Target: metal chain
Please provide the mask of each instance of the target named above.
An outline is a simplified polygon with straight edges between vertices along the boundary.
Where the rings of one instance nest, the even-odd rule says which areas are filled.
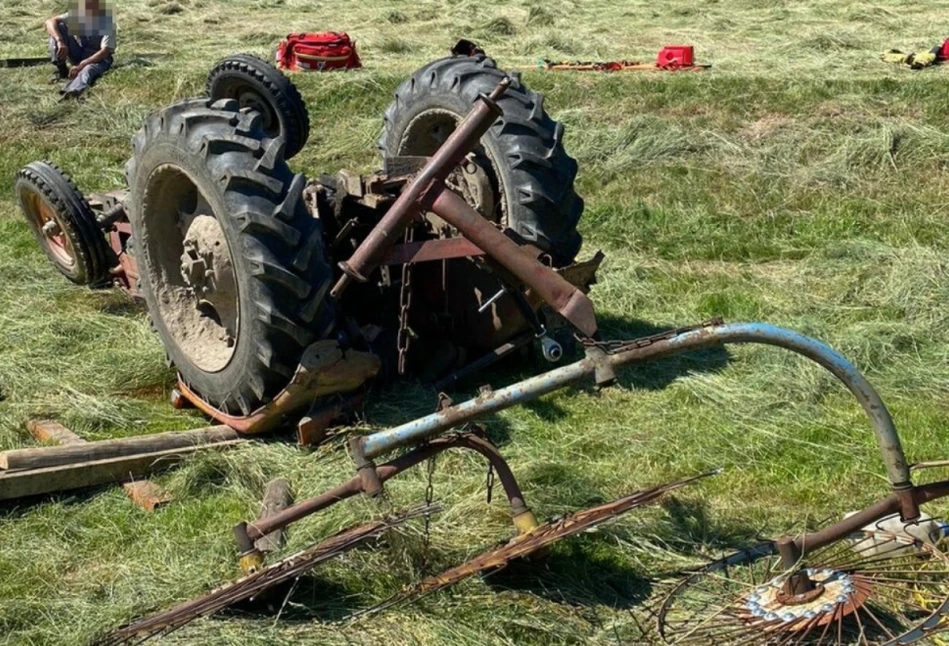
[[[402,267],[402,280],[400,290],[400,310],[399,329],[397,338],[398,360],[398,375],[404,375],[406,371],[406,357],[411,341],[410,329],[408,323],[408,318],[412,300],[411,279],[412,272],[410,263],[404,263]],[[406,244],[411,243],[413,239],[413,230],[410,226],[405,232],[404,240]]]
[[[492,500],[494,483],[495,481],[495,472],[493,466],[489,461],[486,479],[486,503],[490,504]]]
[[[628,340],[621,340],[599,341],[590,338],[577,335],[577,339],[581,342],[584,347],[595,347],[608,354],[614,354],[636,348],[640,348],[648,346],[659,341],[671,339],[686,333],[701,329],[724,324],[723,318],[717,317],[696,325],[683,327],[636,339]]]

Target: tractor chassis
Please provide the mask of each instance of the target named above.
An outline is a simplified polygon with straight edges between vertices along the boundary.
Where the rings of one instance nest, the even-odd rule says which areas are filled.
[[[598,330],[593,305],[586,294],[604,257],[600,252],[590,260],[554,270],[541,250],[523,241],[510,229],[503,231],[449,188],[446,181],[454,169],[463,162],[502,111],[495,101],[510,86],[507,78],[489,96],[485,94],[432,157],[399,157],[387,159],[384,171],[363,177],[343,170],[334,177],[309,182],[302,195],[313,217],[321,218],[321,204],[326,202],[329,184],[336,200],[345,200],[347,216],[340,219],[330,249],[352,243],[351,230],[367,223],[360,219],[378,220],[352,253],[338,263],[340,274],[330,294],[339,300],[350,283],[366,283],[375,269],[380,268],[381,284],[391,285],[390,268],[469,258],[488,266],[503,288],[487,304],[504,295],[512,306],[497,309],[510,332],[504,343],[442,381],[449,384],[497,360],[531,340],[539,340],[545,357],[554,362],[560,359],[562,350],[536,312],[543,305],[590,338]],[[331,421],[360,399],[354,392],[376,374],[364,366],[365,353],[345,351],[344,359],[331,367],[339,374],[334,387],[326,388],[325,379],[295,374],[290,384],[267,404],[245,415],[234,415],[213,406],[181,380],[171,399],[177,409],[191,404],[218,422],[248,435],[268,431],[288,421],[299,410],[310,406],[310,413],[298,428],[301,441],[319,441]],[[131,243],[132,231],[125,212],[127,190],[91,196],[90,203],[100,227],[108,234],[114,263],[110,272],[114,285],[139,298],[139,270]],[[460,236],[401,242],[404,230],[419,222],[426,211],[451,224]],[[315,399],[335,394],[350,395],[334,405]],[[363,336],[363,331],[357,328],[353,336]],[[366,218],[366,212],[383,215]],[[527,326],[531,332],[520,333]]]

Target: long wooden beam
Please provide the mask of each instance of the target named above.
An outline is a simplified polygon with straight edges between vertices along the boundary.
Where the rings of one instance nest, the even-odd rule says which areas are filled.
[[[91,442],[75,443],[58,446],[10,450],[0,453],[0,469],[8,470],[41,469],[83,462],[92,462],[177,449],[185,449],[196,446],[242,439],[239,434],[226,426],[215,426],[196,430],[165,433]]]
[[[8,500],[117,482],[129,482],[146,475],[172,466],[193,453],[211,448],[222,449],[241,444],[244,440],[231,440],[210,444],[196,445],[143,454],[130,455],[49,467],[0,473],[0,500]]]
[[[152,512],[158,507],[172,501],[174,497],[168,492],[158,485],[148,480],[137,480],[122,485],[124,491],[133,502],[147,511]],[[42,442],[62,445],[83,444],[87,441],[59,423],[51,420],[30,420],[27,424],[28,429],[35,439]]]

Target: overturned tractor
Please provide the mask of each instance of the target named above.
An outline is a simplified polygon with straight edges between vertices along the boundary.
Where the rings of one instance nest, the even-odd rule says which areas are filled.
[[[102,644],[134,643],[251,597],[433,509],[432,505],[343,530],[301,553],[266,566],[254,541],[356,494],[380,495],[388,480],[447,449],[473,450],[486,458],[508,496],[516,537],[502,546],[411,588],[390,603],[403,603],[480,572],[489,572],[708,475],[704,474],[640,492],[545,523],[536,520],[509,465],[483,434],[453,430],[489,414],[584,380],[608,388],[620,368],[691,350],[731,343],[762,343],[797,352],[829,370],[851,391],[865,411],[881,450],[892,493],[867,509],[817,532],[765,542],[689,573],[657,605],[655,639],[672,644],[904,644],[932,639],[949,608],[949,560],[919,505],[949,495],[949,480],[915,487],[894,423],[876,391],[846,359],[818,341],[770,325],[711,322],[630,341],[601,340],[589,291],[602,256],[576,263],[581,241],[576,229],[584,205],[573,188],[578,164],[563,151],[563,128],[546,113],[542,98],[481,55],[440,59],[420,69],[396,89],[379,142],[384,170],[365,177],[342,171],[309,181],[286,163],[305,146],[309,125],[305,104],[287,77],[254,57],[228,57],[210,73],[208,98],[185,101],[153,113],[133,140],[134,154],[126,166],[127,188],[86,199],[59,168],[43,162],[24,167],[15,186],[23,209],[40,244],[63,275],[77,283],[118,285],[145,300],[153,325],[179,375],[180,401],[190,401],[212,417],[248,434],[297,420],[301,435],[315,441],[347,401],[363,396],[370,381],[410,374],[437,384],[451,383],[534,341],[548,361],[561,362],[564,339],[576,340],[585,355],[579,360],[458,404],[443,399],[438,411],[395,427],[348,440],[356,475],[321,495],[298,503],[273,516],[234,527],[245,577],[205,597],[123,627],[100,640]]]
[[[306,349],[322,339],[321,352],[335,346],[353,354],[357,374],[339,387],[344,392],[373,376],[356,352],[371,353],[385,378],[408,372],[433,382],[511,342],[510,348],[538,339],[546,357],[559,358],[562,349],[549,333],[539,291],[525,291],[512,269],[495,262],[460,228],[456,213],[464,216],[489,240],[499,240],[523,273],[543,264],[559,272],[551,280],[563,291],[587,290],[599,261],[573,264],[582,242],[576,228],[584,205],[573,189],[578,164],[563,151],[562,126],[547,115],[540,97],[517,82],[493,99],[477,130],[457,131],[450,155],[438,157],[438,182],[448,187],[436,208],[434,191],[427,191],[425,206],[400,194],[451,134],[481,93],[490,93],[505,76],[490,60],[461,58],[438,61],[423,68],[398,88],[378,144],[386,165],[380,173],[362,177],[345,171],[311,180],[289,168],[287,161],[304,147],[309,129],[307,110],[294,86],[278,71],[250,56],[225,59],[209,74],[209,99],[187,100],[150,115],[133,141],[134,154],[126,166],[128,188],[86,200],[59,169],[41,162],[22,170],[16,188],[36,236],[60,271],[78,283],[114,282],[145,300],[156,331],[180,376],[182,394],[213,416],[246,431],[261,430],[314,394],[293,378]],[[385,215],[400,212],[398,227],[388,227]]]

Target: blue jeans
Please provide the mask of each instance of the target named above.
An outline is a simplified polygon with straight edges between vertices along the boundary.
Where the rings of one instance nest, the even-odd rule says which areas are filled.
[[[111,68],[113,60],[111,54],[109,57],[86,67],[79,72],[74,79],[70,80],[63,89],[61,93],[77,96],[93,85],[99,77]],[[61,22],[56,26],[68,50],[67,58],[74,66],[99,51],[98,45],[93,43],[93,39],[85,36],[71,37],[65,24]],[[67,75],[67,68],[64,62],[56,60],[56,41],[52,36],[49,40],[50,57],[53,63],[64,77]]]

